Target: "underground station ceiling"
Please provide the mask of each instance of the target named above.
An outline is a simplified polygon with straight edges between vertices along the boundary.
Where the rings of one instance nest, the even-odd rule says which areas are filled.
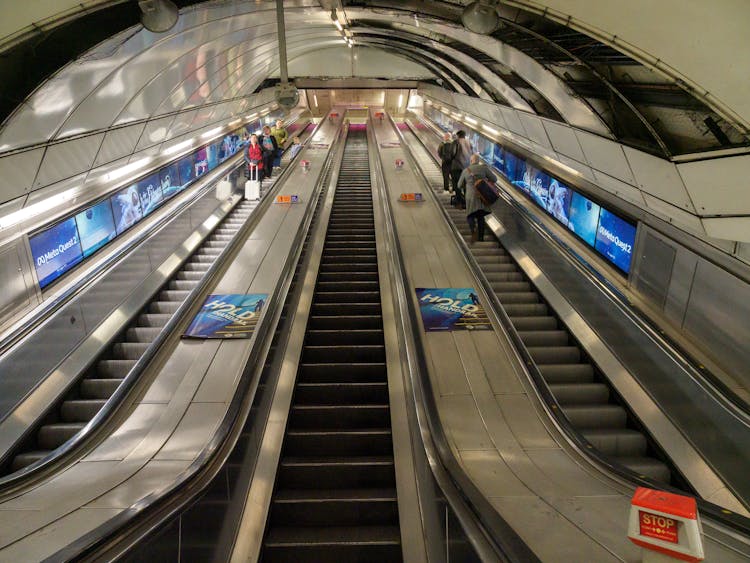
[[[583,126],[664,158],[749,145],[750,136],[745,121],[684,81],[661,72],[614,47],[546,13],[540,6],[543,2],[448,0],[324,0],[286,2],[289,10],[299,8],[316,9],[342,23],[358,49],[370,48],[388,51],[428,69],[436,77],[430,80],[443,88],[522,109],[550,119],[577,125],[572,116],[597,126]],[[139,24],[140,14],[137,1],[103,2],[98,10],[89,9],[57,26],[35,30],[5,49],[0,41],[0,79],[5,85],[0,96],[0,119],[5,119],[43,81],[68,62],[109,37]],[[217,2],[174,1],[181,10],[198,10]],[[244,3],[270,11],[273,2],[250,1]],[[262,87],[274,83],[271,72]],[[596,2],[599,8],[609,2]]]

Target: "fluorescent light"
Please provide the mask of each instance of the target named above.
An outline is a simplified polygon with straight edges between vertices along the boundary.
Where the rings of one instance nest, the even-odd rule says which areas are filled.
[[[575,175],[582,176],[581,172],[555,159],[544,154],[543,158],[554,164],[559,167]]]
[[[242,119],[236,119],[228,123],[229,126],[233,126],[238,124],[241,123]]]
[[[223,128],[221,127],[217,127],[213,129],[212,129],[201,134],[201,138],[209,138],[214,136],[221,132]]]
[[[313,94],[313,100],[316,107],[318,107],[318,103],[317,96],[316,94]]]
[[[403,102],[403,94],[400,94],[399,96],[398,103],[398,107],[400,108],[402,106]]]
[[[347,44],[348,48],[352,48],[353,47],[352,43],[348,43],[347,41]]]
[[[499,135],[500,133],[499,131],[491,127],[484,124],[482,124],[481,127],[484,131],[486,131],[491,134],[495,135]]]
[[[337,19],[333,21],[335,25],[338,30],[338,31],[342,32],[343,30],[343,28],[340,22]]]
[[[455,119],[460,120],[462,120],[464,116],[462,114],[458,113],[453,113],[452,115]]]
[[[432,101],[428,100],[426,100],[423,102],[427,105],[431,105],[433,104]]]
[[[258,116],[258,112],[251,114],[247,116],[246,115],[246,119],[252,119]]]
[[[465,119],[465,121],[471,124],[475,125],[479,122],[477,120],[468,116],[466,116]]]
[[[48,211],[54,208],[68,200],[73,198],[79,188],[75,187],[67,190],[0,218],[0,230],[17,224],[30,218]]]
[[[447,108],[441,107],[440,110],[443,113],[447,115],[451,113],[450,112]]]
[[[130,163],[122,167],[108,173],[103,176],[103,180],[109,182],[121,178],[141,169],[148,165],[153,160],[152,157],[144,157],[132,163]]]
[[[180,151],[193,145],[194,141],[192,138],[188,140],[184,141],[170,147],[169,147],[163,151],[162,150],[163,154],[168,155],[173,154]]]

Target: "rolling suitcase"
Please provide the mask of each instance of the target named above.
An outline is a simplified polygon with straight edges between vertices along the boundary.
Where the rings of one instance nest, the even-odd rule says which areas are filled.
[[[259,173],[258,166],[250,164],[249,167],[249,179],[245,183],[245,200],[260,200],[260,191],[261,183],[259,179]]]

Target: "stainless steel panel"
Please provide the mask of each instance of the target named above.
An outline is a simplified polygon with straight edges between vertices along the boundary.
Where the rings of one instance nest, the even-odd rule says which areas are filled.
[[[4,418],[23,397],[30,391],[84,338],[85,334],[82,310],[78,304],[74,303],[64,308],[39,331],[24,341],[23,345],[12,350],[0,359],[0,371],[3,375],[0,386],[0,418]]]
[[[136,150],[141,150],[145,148],[159,143],[163,141],[167,138],[167,133],[175,119],[175,116],[162,117],[148,122],[144,129],[136,146]]]
[[[32,289],[28,287],[24,275],[20,256],[21,246],[20,241],[11,244],[0,250],[0,289],[0,322],[17,311],[29,305],[33,296]]]
[[[687,211],[685,211],[663,200],[642,192],[643,197],[646,205],[646,209],[655,215],[661,217],[680,228],[689,232],[695,233],[701,238],[705,239],[706,235],[705,230],[699,218],[695,215]]]
[[[643,197],[639,189],[628,183],[623,182],[613,177],[594,169],[594,176],[597,184],[603,189],[611,193],[620,198],[636,204],[640,208],[644,208],[644,202]]]
[[[635,178],[637,187],[650,194],[691,213],[695,213],[695,209],[675,164],[668,161],[628,147],[624,147],[625,154]]]
[[[685,318],[684,328],[696,337],[698,341],[703,342],[720,364],[736,377],[746,386],[750,386],[750,345],[750,286],[727,273],[723,270],[703,260],[698,261]]]
[[[690,251],[678,246],[672,269],[672,274],[664,307],[665,314],[678,326],[682,327],[698,260],[698,257]]]
[[[502,107],[501,106],[500,110],[504,118],[506,126],[511,132],[515,133],[524,137],[526,136],[526,132],[520,120],[516,111],[510,108]]]
[[[523,125],[526,132],[526,136],[533,141],[546,148],[553,148],[547,135],[543,124],[543,120],[536,116],[527,114],[522,112],[518,112],[518,115]]]
[[[677,167],[687,189],[689,195],[699,215],[750,215],[750,196],[747,189],[747,172],[750,167],[750,156],[744,155],[706,160],[695,162],[678,164]]]
[[[0,158],[0,203],[8,201],[31,191],[33,182],[44,154],[44,148],[39,148],[33,150],[25,151],[12,155],[8,155]]]
[[[585,157],[573,129],[568,126],[547,120],[542,121],[554,150],[575,160],[580,162],[585,163]]]
[[[660,308],[664,306],[670,284],[672,269],[676,254],[676,249],[650,233],[646,232],[639,247],[638,266],[638,274],[634,281],[638,291]]]
[[[144,130],[145,124],[141,123],[133,125],[114,129],[107,132],[93,166],[98,166],[116,160],[132,153],[135,149],[139,139]]]
[[[103,133],[88,136],[73,140],[57,143],[48,147],[41,164],[34,185],[35,189],[54,183],[90,169],[104,137]]]
[[[635,181],[624,153],[621,145],[613,141],[582,131],[575,131],[588,163],[594,168],[620,180],[635,186]]]

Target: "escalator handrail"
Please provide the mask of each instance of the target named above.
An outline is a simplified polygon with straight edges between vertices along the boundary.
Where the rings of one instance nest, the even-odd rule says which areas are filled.
[[[308,231],[313,223],[316,207],[315,203],[311,201],[300,224],[291,247],[294,251],[289,253],[280,274],[280,282],[266,304],[254,332],[251,352],[240,376],[233,396],[226,413],[207,445],[190,465],[166,488],[152,493],[142,499],[135,505],[119,513],[105,523],[84,535],[51,556],[48,561],[64,561],[87,558],[99,559],[98,554],[109,549],[120,540],[118,534],[138,535],[136,541],[158,527],[201,495],[215,474],[225,464],[232,448],[228,448],[221,457],[217,458],[238,423],[243,424],[245,419],[241,420],[243,404],[252,405],[257,387],[256,368],[263,365],[267,348],[263,343],[273,336],[275,325],[271,320],[278,316],[293,276]],[[322,191],[327,168],[331,166],[344,130],[343,121],[332,145],[312,197],[317,199]],[[206,473],[212,473],[197,486],[193,486],[194,480]],[[312,135],[324,124],[326,120],[321,120]],[[274,186],[283,184],[280,177]],[[133,518],[138,518],[139,522],[133,523]]]
[[[421,439],[433,474],[448,503],[456,514],[471,544],[483,560],[530,562],[539,561],[536,556],[521,538],[491,505],[474,484],[454,456],[440,421],[425,354],[425,343],[419,329],[418,314],[413,301],[407,294],[408,276],[389,197],[384,186],[382,156],[378,150],[372,182],[381,192],[382,207],[386,218],[387,243],[391,246],[391,271],[396,279],[394,286],[398,300],[397,311],[400,311],[401,329],[407,352],[408,368]],[[368,130],[374,147],[378,146],[372,131],[373,122],[370,117]]]
[[[539,395],[545,411],[563,433],[583,455],[591,459],[605,471],[614,475],[633,487],[639,486],[667,491],[680,495],[686,495],[684,491],[640,475],[626,467],[610,459],[593,446],[572,424],[566,416],[547,384],[539,369],[492,288],[466,243],[443,206],[439,205],[445,219],[448,223],[466,260],[471,264],[473,276],[482,287],[491,305],[487,311],[502,326],[511,342],[518,357]],[[750,519],[695,496],[700,511],[718,522],[739,532],[746,536],[750,536]],[[415,168],[425,185],[431,197],[436,199],[428,181],[405,142],[402,134],[393,124]],[[425,145],[426,150],[437,164],[435,157]]]
[[[43,458],[18,471],[0,478],[0,498],[38,477],[67,457],[96,434],[100,428],[118,409],[122,401],[126,397],[156,356],[161,348],[192,311],[196,300],[213,281],[218,272],[224,267],[227,257],[231,256],[252,226],[262,216],[293,169],[293,164],[299,153],[289,164],[270,190],[264,194],[251,216],[219,254],[196,286],[188,294],[168,321],[126,375],[121,383],[99,411],[84,427],[70,439]],[[238,197],[228,214],[242,201],[242,197]],[[208,182],[206,190],[213,189],[214,183]],[[243,157],[241,153],[235,156]],[[227,175],[222,173],[219,177]]]

